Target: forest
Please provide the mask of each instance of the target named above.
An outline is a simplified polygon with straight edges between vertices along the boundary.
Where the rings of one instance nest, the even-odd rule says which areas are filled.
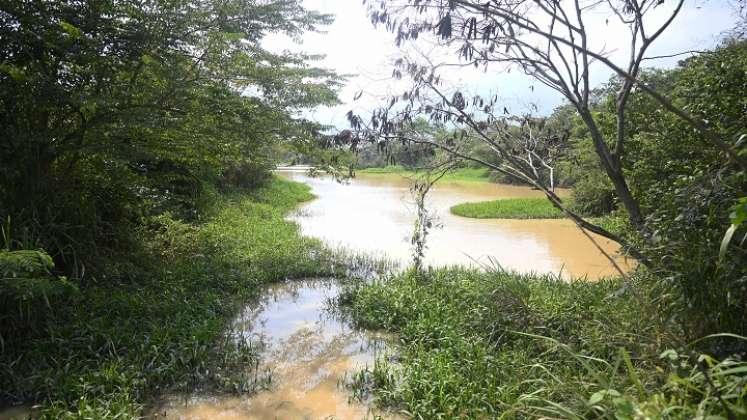
[[[391,84],[402,91],[381,97],[369,113],[353,108],[342,93],[353,76],[325,66],[319,54],[267,47],[272,36],[299,42],[307,33],[321,34],[340,17],[316,11],[303,0],[122,0],[53,1],[5,0],[0,9],[0,418],[244,418],[484,418],[747,419],[747,5],[736,0],[737,22],[711,49],[680,55],[671,67],[648,66],[649,48],[690,3],[680,0],[555,1],[387,0],[357,6],[378,31],[391,34],[398,47],[428,39],[455,64],[498,74],[506,65],[559,93],[564,101],[550,112],[518,112],[491,93],[453,88],[432,55],[411,53],[391,63]],[[268,293],[268,286],[333,278],[340,291],[320,298],[317,326],[332,318],[341,324],[331,341],[353,337],[386,350],[360,350],[369,360],[333,377],[323,398],[312,385],[288,393],[295,412],[275,402],[260,409],[258,399],[283,389],[283,360],[267,348],[303,352],[304,346],[283,335],[266,345],[237,321],[283,299]],[[567,262],[556,255],[527,263],[516,256],[465,259],[461,247],[477,241],[463,232],[452,242],[441,239],[459,220],[493,238],[502,224],[523,231],[499,244],[534,256],[525,238],[575,238],[584,243]],[[630,55],[620,63],[592,47],[591,22],[602,10],[630,31]],[[324,346],[308,365],[327,357],[346,366],[351,357],[319,335],[310,348]],[[342,108],[346,127],[317,121],[310,110]],[[388,225],[388,199],[397,207],[412,199],[414,209]],[[386,234],[394,244],[385,256],[355,244],[380,242]],[[287,297],[298,311],[306,282]],[[326,401],[332,394],[336,405],[317,411],[309,401]],[[604,66],[605,83],[593,83],[588,74]],[[310,166],[301,174],[282,170],[295,163]]]

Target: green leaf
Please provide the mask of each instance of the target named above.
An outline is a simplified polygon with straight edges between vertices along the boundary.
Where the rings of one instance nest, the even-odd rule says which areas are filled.
[[[69,35],[74,38],[82,38],[83,36],[83,32],[76,26],[67,22],[63,21],[60,22],[60,27]]]
[[[4,72],[7,74],[13,79],[17,81],[21,81],[25,78],[25,74],[22,69],[10,64],[6,63],[0,63],[0,71]]]
[[[588,401],[589,406],[590,405],[594,405],[602,401],[604,398],[606,394],[606,390],[600,390],[591,395]]]
[[[733,225],[740,225],[744,223],[747,218],[747,197],[742,197],[737,200],[737,204],[735,204],[730,215],[730,219]]]

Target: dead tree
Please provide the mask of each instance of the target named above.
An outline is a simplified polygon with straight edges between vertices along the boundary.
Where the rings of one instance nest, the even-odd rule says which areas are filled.
[[[450,161],[455,158],[476,163],[533,186],[542,191],[551,202],[581,228],[619,243],[632,255],[646,265],[647,259],[622,237],[590,222],[567,207],[563,201],[552,189],[554,182],[547,186],[538,170],[540,166],[549,165],[548,158],[538,154],[537,144],[547,145],[558,141],[556,134],[549,135],[540,130],[538,119],[496,114],[497,97],[486,101],[478,96],[467,98],[459,91],[447,95],[436,73],[437,66],[421,65],[402,59],[397,64],[400,74],[407,74],[413,81],[411,86],[401,97],[391,101],[389,106],[375,111],[369,121],[351,113],[347,116],[353,129],[359,136],[385,143],[404,143],[426,145],[444,152]],[[426,118],[435,123],[453,126],[450,136],[434,136],[432,130],[419,129],[420,124],[412,124],[419,118]],[[489,162],[469,152],[468,145],[481,142],[496,154],[495,162]],[[610,258],[611,263],[616,266],[614,259]]]
[[[372,20],[395,33],[398,44],[429,34],[435,34],[444,48],[456,48],[461,65],[483,66],[488,71],[494,63],[517,67],[541,83],[559,92],[573,105],[588,129],[597,155],[633,225],[645,237],[644,217],[639,202],[630,189],[623,170],[623,159],[627,137],[626,128],[626,106],[632,92],[636,89],[648,94],[666,110],[675,114],[701,133],[710,145],[719,149],[735,164],[747,170],[747,163],[722,136],[705,122],[677,106],[639,78],[642,65],[650,47],[672,23],[682,8],[684,0],[665,1],[655,0],[382,0],[369,5]],[[593,62],[606,66],[619,76],[621,82],[615,100],[616,131],[613,139],[606,139],[593,112],[590,77]],[[605,11],[610,19],[616,19],[629,30],[629,56],[626,65],[618,65],[610,57],[610,52],[593,46],[591,40],[600,35],[588,32],[587,21],[598,18]],[[493,142],[471,115],[464,113],[463,99],[452,101],[455,118],[469,124],[477,136],[489,143]],[[445,100],[448,95],[434,88],[440,84],[435,73],[409,67],[407,71],[424,87],[433,89]],[[667,8],[663,22],[652,28],[653,11],[660,8]],[[394,75],[401,77],[403,71],[397,68]],[[418,97],[418,90],[411,92]],[[535,156],[528,152],[527,158]]]

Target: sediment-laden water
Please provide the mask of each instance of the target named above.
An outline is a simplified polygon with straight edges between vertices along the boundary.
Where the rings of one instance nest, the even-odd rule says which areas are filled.
[[[272,380],[266,390],[248,396],[175,395],[164,398],[149,411],[151,417],[177,419],[359,419],[375,416],[392,417],[392,413],[375,413],[369,403],[351,400],[351,392],[344,386],[347,376],[374,362],[375,358],[387,352],[386,339],[374,333],[356,330],[329,309],[328,302],[340,292],[340,285],[334,281],[317,279],[286,282],[268,286],[259,302],[246,308],[231,326],[235,337],[259,348],[261,365],[246,368],[271,373]],[[586,276],[592,279],[616,274],[609,262],[569,220],[507,220],[471,219],[452,215],[448,209],[457,203],[521,197],[541,197],[542,193],[526,187],[474,182],[440,181],[428,196],[428,205],[441,227],[432,231],[428,241],[426,262],[432,265],[464,264],[469,265],[499,264],[505,268],[528,272],[550,272],[567,276]],[[411,259],[409,237],[414,222],[415,206],[410,191],[411,181],[403,177],[388,175],[360,175],[348,183],[339,183],[327,177],[310,177],[303,171],[282,171],[282,176],[309,184],[318,198],[302,206],[291,218],[299,223],[304,234],[320,238],[330,244],[406,263]],[[597,236],[598,243],[608,252],[616,254],[617,245]],[[617,261],[627,269],[632,264],[617,256]]]
[[[448,209],[455,204],[508,198],[543,197],[542,192],[527,187],[477,182],[439,181],[428,195],[428,207],[436,216],[441,227],[432,230],[427,242],[426,263],[439,266],[457,264],[467,265],[498,264],[505,268],[523,272],[562,273],[564,277],[577,276],[591,279],[618,274],[610,262],[569,219],[522,220],[465,218],[451,214]],[[318,198],[302,206],[293,218],[301,227],[304,234],[322,239],[328,243],[375,255],[384,256],[407,263],[410,259],[411,251],[410,237],[415,217],[415,205],[410,190],[411,180],[395,175],[359,174],[347,184],[336,182],[328,176],[310,177],[304,170],[286,170],[277,172],[290,179],[310,185]],[[616,255],[619,248],[615,243],[599,236],[594,236],[600,245],[609,253]],[[616,261],[628,270],[633,264],[617,254]],[[569,191],[559,191],[562,196]]]
[[[372,409],[367,403],[351,400],[349,390],[345,388],[346,376],[366,366],[372,366],[376,356],[386,351],[386,341],[384,337],[371,332],[356,330],[328,308],[328,302],[339,293],[340,285],[332,280],[315,279],[290,281],[268,286],[259,302],[246,308],[232,324],[236,337],[251,343],[260,349],[261,362],[258,368],[260,372],[271,372],[271,382],[268,389],[255,395],[239,396],[174,395],[164,398],[150,410],[149,418],[184,419],[321,419],[329,418],[358,419],[374,416]],[[388,413],[374,413],[386,417]]]

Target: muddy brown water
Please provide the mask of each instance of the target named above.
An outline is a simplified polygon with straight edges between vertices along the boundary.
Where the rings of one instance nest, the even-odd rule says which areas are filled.
[[[561,274],[565,279],[572,276],[593,279],[618,274],[610,262],[569,219],[522,220],[465,218],[449,213],[450,206],[465,202],[474,202],[508,198],[543,197],[541,192],[528,187],[479,182],[442,180],[437,183],[428,195],[427,206],[435,215],[441,227],[432,230],[427,241],[426,263],[435,266],[459,264],[477,266],[498,263],[504,268],[518,271]],[[300,225],[304,234],[319,238],[331,245],[336,245],[408,263],[411,257],[411,245],[409,241],[415,217],[414,200],[410,192],[411,180],[398,175],[359,174],[347,184],[336,182],[328,176],[310,177],[306,171],[290,169],[277,172],[284,177],[310,185],[317,198],[303,205],[292,218]],[[634,264],[616,253],[620,247],[607,239],[594,235],[601,247],[611,254],[624,269],[630,269]],[[560,190],[559,195],[567,195],[570,191]]]
[[[388,354],[391,338],[376,333],[357,330],[328,310],[328,301],[339,293],[340,285],[332,280],[308,279],[269,285],[260,300],[247,308],[234,320],[231,331],[240,339],[260,349],[261,362],[258,371],[271,372],[272,381],[269,386],[255,395],[235,396],[197,394],[163,396],[146,411],[146,418],[187,419],[357,419],[374,417],[395,418],[395,413],[375,412],[368,401],[351,401],[351,391],[343,386],[349,375],[373,363],[376,358]],[[426,263],[433,265],[470,265],[491,264],[496,261],[506,268],[526,272],[550,272],[566,276],[585,276],[592,279],[615,274],[614,267],[569,220],[505,220],[471,219],[452,215],[448,209],[457,203],[521,197],[542,197],[541,193],[530,188],[477,182],[440,181],[430,193],[428,204],[437,217],[441,228],[433,230],[429,238]],[[284,177],[309,184],[317,198],[301,206],[292,219],[299,223],[304,234],[320,238],[329,244],[393,259],[406,264],[411,259],[409,238],[415,215],[414,201],[409,190],[412,181],[397,175],[359,175],[346,185],[325,177],[309,177],[304,170],[278,172]],[[29,414],[27,406],[0,412],[0,418],[15,418]],[[610,253],[617,253],[615,244],[597,236],[601,246]],[[632,263],[617,255],[617,261],[626,269],[632,268]]]
[[[321,279],[310,279],[285,282],[268,286],[259,302],[248,307],[234,322],[232,330],[242,339],[260,348],[261,361],[259,371],[271,371],[272,381],[268,389],[251,396],[236,396],[174,395],[165,397],[149,410],[147,418],[184,419],[234,419],[238,420],[269,419],[353,419],[372,418],[376,415],[394,419],[393,413],[374,412],[368,403],[351,400],[351,393],[344,385],[349,379],[349,375],[367,366],[372,367],[376,356],[386,356],[388,337],[374,332],[356,330],[338,316],[328,310],[328,301],[339,293],[340,285],[334,281]]]

